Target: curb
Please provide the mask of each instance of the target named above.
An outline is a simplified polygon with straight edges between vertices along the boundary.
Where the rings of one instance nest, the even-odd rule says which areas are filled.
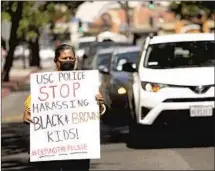
[[[13,123],[11,122],[15,123],[19,123],[23,121],[23,114],[19,114],[21,115],[10,116],[4,117],[2,116],[1,122],[3,123],[1,124]]]
[[[19,87],[19,84],[24,82],[28,80],[29,79],[31,74],[34,73],[38,72],[39,70],[38,68],[34,68],[25,76],[20,78],[10,85],[10,86],[6,88],[2,88],[1,91],[1,98],[4,98],[9,95],[15,90]]]

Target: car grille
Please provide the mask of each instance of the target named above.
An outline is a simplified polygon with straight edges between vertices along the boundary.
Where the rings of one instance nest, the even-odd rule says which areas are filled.
[[[191,90],[197,94],[202,94],[207,92],[211,87],[212,86],[193,86],[189,87]]]
[[[141,108],[141,119],[145,119],[143,118],[148,114],[150,110],[148,108],[142,107]]]
[[[215,101],[215,97],[211,97],[207,98],[185,98],[171,99],[167,99],[163,101],[164,103],[167,102],[177,102],[175,103],[182,102],[198,102],[211,101]]]

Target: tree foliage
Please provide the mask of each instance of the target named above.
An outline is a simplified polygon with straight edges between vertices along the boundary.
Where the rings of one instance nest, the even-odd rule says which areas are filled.
[[[75,14],[77,7],[84,1],[24,1],[23,4],[23,8],[22,17],[20,21],[19,22],[19,26],[17,31],[17,35],[19,39],[20,38],[27,40],[26,41],[32,40],[39,36],[38,32],[37,30],[41,28],[45,25],[49,24],[53,25],[56,20],[63,17],[65,18],[65,21],[69,21],[71,17],[71,16]],[[11,20],[11,11],[15,10],[17,5],[17,1],[8,1],[10,2],[3,1],[2,6],[2,20]],[[66,9],[64,11],[59,9],[59,5],[62,9]]]
[[[19,26],[19,22],[22,17],[23,6],[23,2],[21,1],[17,2],[9,1],[4,2],[6,3],[2,3],[2,7],[6,7],[5,8],[1,8],[5,15],[3,16],[6,16],[11,19],[11,28],[9,42],[9,50],[7,54],[6,60],[2,73],[2,80],[5,81],[9,81],[9,76],[10,70],[13,64],[13,57],[15,49],[18,43],[17,34],[17,29]]]
[[[69,21],[75,12],[77,8],[84,1],[2,1],[1,5],[2,5],[1,11],[2,21],[6,20],[12,22],[9,44],[10,47],[8,55],[6,58],[6,62],[4,66],[3,75],[3,81],[9,81],[9,73],[12,66],[13,60],[13,56],[15,48],[18,44],[20,40],[28,42],[30,44],[34,51],[32,58],[35,60],[32,61],[37,61],[35,66],[39,67],[40,63],[39,56],[39,44],[40,31],[44,26],[48,24],[53,26],[56,20],[63,17],[65,20],[63,21]],[[60,6],[64,8],[56,8]],[[37,51],[37,53],[34,52]]]
[[[199,11],[204,11],[207,17],[209,16],[215,12],[214,6],[214,2],[212,1],[185,1],[179,2],[175,1],[170,4],[170,10],[181,16],[181,18],[183,18],[188,19],[196,16],[201,12]]]

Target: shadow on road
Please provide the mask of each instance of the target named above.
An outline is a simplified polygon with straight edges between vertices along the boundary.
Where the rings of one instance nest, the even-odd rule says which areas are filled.
[[[205,147],[209,147],[214,146],[214,139],[215,141],[214,134],[215,136],[214,130],[214,126],[213,119],[209,120],[209,122],[204,122],[207,120],[200,120],[196,122],[185,122],[184,124],[180,122],[170,125],[166,126],[162,126],[154,132],[152,131],[146,133],[142,132],[144,133],[138,137],[138,141],[142,142],[147,139],[148,135],[152,137],[149,142],[150,145],[145,146],[141,145],[141,143],[136,146],[130,146],[129,141],[130,141],[129,136],[129,129],[127,125],[128,123],[127,113],[119,113],[120,112],[107,116],[103,118],[103,125],[101,128],[105,129],[105,127],[109,128],[108,135],[106,131],[101,131],[104,138],[102,138],[102,144],[115,143],[126,143],[128,148],[141,149],[151,149],[174,148],[182,148]],[[124,114],[120,116],[119,114]]]
[[[22,123],[9,123],[5,124],[2,124],[2,170],[9,171],[13,171],[17,170],[24,171],[30,171],[34,169],[28,164],[28,156],[27,151],[28,153],[29,137],[29,126]],[[214,145],[213,131],[209,131],[205,129],[194,128],[189,131],[185,128],[178,128],[163,130],[158,133],[156,137],[157,140],[152,142],[152,148],[177,148],[198,147],[208,147]],[[125,127],[114,127],[106,125],[101,122],[101,144],[124,143],[128,143],[128,127],[124,126]],[[134,147],[137,148],[144,148],[142,147]]]
[[[170,127],[159,130],[155,132],[151,132],[152,136],[152,137],[146,147],[140,144],[134,146],[130,146],[129,143],[129,137],[128,135],[126,139],[127,147],[137,149],[158,149],[179,148],[184,148],[205,147],[213,147],[214,145],[214,132],[212,127],[203,128],[200,124],[199,127],[193,126],[191,125],[187,127],[183,125],[179,126],[181,127]],[[144,142],[144,138],[148,137],[143,135],[143,136],[139,138],[141,142]]]
[[[23,123],[2,123],[1,131],[2,151],[2,162],[1,169],[5,171],[13,171],[17,170],[24,171],[33,171],[34,169],[28,162],[29,137],[29,125],[27,125]],[[123,138],[122,139],[120,134],[115,141],[113,138],[113,136],[109,136],[117,129],[115,129],[103,124],[101,124],[101,143],[114,143],[125,142]]]
[[[29,126],[22,123],[2,123],[1,130],[1,138],[2,146],[1,150],[2,158],[1,169],[4,170],[10,171],[17,170],[23,171],[27,170],[30,171],[32,167],[29,167],[28,160],[27,151],[28,153],[29,139]]]

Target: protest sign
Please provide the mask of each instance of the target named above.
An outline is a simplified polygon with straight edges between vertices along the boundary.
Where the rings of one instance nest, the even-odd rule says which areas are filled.
[[[58,160],[79,159],[96,159],[100,158],[100,131],[99,124],[100,126],[99,118],[100,120],[99,108],[95,96],[99,92],[98,71],[96,70],[89,71],[72,71],[54,72],[36,73],[31,75],[31,94],[32,98],[31,103],[31,117],[34,123],[30,127],[30,162]]]

